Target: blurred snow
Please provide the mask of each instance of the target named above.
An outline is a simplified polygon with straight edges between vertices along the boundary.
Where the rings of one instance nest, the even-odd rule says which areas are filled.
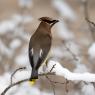
[[[80,55],[80,50],[81,52],[80,47],[80,46],[76,43],[72,41],[67,41],[64,45],[64,42],[62,43],[63,45],[55,47],[52,48],[50,53],[52,57],[57,58],[64,58],[71,59],[72,61],[76,61],[72,63],[76,65],[79,64],[80,64],[81,60]],[[68,51],[68,49],[69,49],[69,50]]]
[[[4,75],[0,76],[0,85],[1,83],[0,88],[0,93],[9,85],[10,75],[9,73],[5,73]]]
[[[20,55],[18,55],[15,59],[15,63],[22,66],[26,66],[27,64],[28,63],[29,63],[28,59],[28,55],[24,54],[25,55],[22,54]]]
[[[65,44],[67,48],[69,48],[70,51],[75,55],[79,55],[80,53],[80,46],[76,43],[73,41],[67,41],[69,42],[65,42],[67,43]]]
[[[57,30],[56,34],[58,38],[59,37],[61,39],[65,40],[69,40],[74,38],[73,32],[69,31],[66,25],[63,21],[59,20],[61,21],[56,25],[57,29]]]
[[[29,84],[30,83],[24,83],[18,90],[14,95],[41,95],[40,90],[36,87],[33,86],[32,88]]]
[[[87,84],[85,84],[82,86],[81,95],[95,95],[95,86],[94,88],[93,84],[89,83]]]
[[[49,93],[45,92],[41,92],[41,95],[54,95],[54,93],[50,93],[49,91]]]
[[[18,57],[15,58],[15,63],[19,65],[29,67],[30,66],[29,62],[28,53],[28,49],[25,45],[25,47],[23,47],[20,54],[16,56]]]
[[[79,52],[78,46],[75,44],[74,45],[73,39],[74,41],[74,36],[73,32],[69,31],[66,25],[63,21],[59,20],[61,21],[56,25],[57,29],[56,35],[55,33],[54,36],[58,38],[59,38],[64,41],[67,41],[68,45],[69,44],[71,45],[68,47],[72,48],[70,50],[76,54],[80,53]],[[51,53],[54,57],[63,58],[61,57],[66,57],[67,56],[68,58],[69,53],[66,51],[64,51],[64,43],[62,48],[61,46],[59,47],[53,47],[53,49],[51,49]],[[63,53],[64,52],[66,53]]]
[[[27,30],[26,32],[23,27],[17,27],[15,30],[14,34],[13,35],[14,37],[18,37],[26,41],[29,41],[30,36],[27,34]]]
[[[59,12],[62,17],[64,17],[64,16],[70,20],[72,21],[76,20],[76,15],[70,6],[71,5],[69,5],[64,1],[66,0],[52,0],[52,4],[55,9]]]
[[[19,81],[30,77],[31,73],[31,70],[22,70],[17,72],[16,72],[15,76],[13,78],[13,82]]]
[[[88,50],[88,53],[91,59],[95,58],[95,43],[93,43]]]
[[[18,23],[23,22],[23,24],[31,22],[33,18],[32,17],[31,15],[26,15],[14,14],[12,17],[12,18],[14,21],[14,22]]]
[[[37,87],[33,86],[32,88],[28,82],[24,82],[26,83],[21,84],[18,86],[13,87],[8,91],[6,95],[19,95],[23,94],[24,95],[29,95],[27,94],[31,95],[30,94],[36,95],[40,95],[40,91]],[[3,92],[5,88],[9,86],[10,82],[10,80],[11,74],[9,73],[5,73],[4,75],[0,76],[0,85],[1,83],[0,88],[0,95],[1,93],[2,92]],[[30,72],[28,71],[21,71],[17,72],[13,78],[13,82],[15,82],[19,80],[29,78],[30,76]],[[13,91],[14,94],[12,94]]]
[[[21,40],[19,39],[15,39],[13,40],[12,40],[10,44],[10,48],[14,50],[15,49],[21,46]]]
[[[13,51],[9,48],[6,46],[5,45],[0,39],[0,53],[4,55],[8,55],[6,56],[11,57],[13,55]]]
[[[18,0],[18,3],[20,7],[25,7],[29,8],[33,5],[33,1],[31,0]]]
[[[81,73],[89,71],[89,69],[84,65],[86,64],[76,64],[76,68],[72,71],[78,73]]]
[[[32,21],[32,17],[28,15],[23,15],[23,16],[18,14],[14,14],[9,20],[7,20],[0,22],[0,35],[3,35],[8,32],[14,32],[15,28],[17,28],[18,25],[23,22],[24,23],[22,24],[27,23]]]
[[[54,47],[50,50],[52,51],[50,52],[53,57],[63,58],[61,57],[63,57],[63,53],[62,48],[58,47]]]
[[[14,21],[10,20],[6,20],[2,22],[0,22],[0,34],[5,34],[7,32],[14,30],[15,26],[16,28],[16,23]]]
[[[54,95],[51,93],[40,91],[40,90],[37,85],[35,85],[31,86],[28,82],[23,82],[25,83],[18,85],[20,86],[15,86],[13,87],[8,91],[6,95],[11,95],[13,92],[14,94],[13,95],[19,95],[23,94],[24,95],[29,95],[27,94],[32,95],[30,94],[37,95]],[[4,91],[5,88],[9,86],[10,82],[10,80],[11,74],[9,73],[5,73],[4,75],[0,76],[0,85],[1,83],[0,88],[0,94],[3,90]],[[18,71],[13,78],[13,82],[16,82],[30,77],[31,71]]]

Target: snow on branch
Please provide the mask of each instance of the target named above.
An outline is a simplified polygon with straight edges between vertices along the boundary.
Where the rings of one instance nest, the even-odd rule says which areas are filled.
[[[51,60],[49,60],[47,64],[47,65],[42,66],[39,71],[39,78],[40,76],[55,75],[60,76],[65,78],[66,80],[71,81],[78,81],[91,82],[95,82],[95,74],[89,73],[90,72],[80,73],[74,73],[70,71],[66,68],[63,67],[59,62]],[[23,69],[21,68],[22,69],[17,69],[13,74],[16,72],[18,73],[15,74],[15,78],[17,78],[13,80],[13,83],[12,81],[13,77],[12,79],[13,75],[11,78],[11,84],[8,85],[10,86],[7,86],[1,94],[1,95],[5,95],[8,90],[13,87],[22,83],[29,81],[29,79],[31,71],[26,71],[28,70],[24,71],[26,70],[18,72],[16,71]],[[45,71],[42,71],[42,67],[43,68],[46,68]],[[40,72],[41,69],[41,73]]]
[[[50,60],[48,63],[47,72],[50,71],[52,66],[54,65],[56,66],[53,68],[52,72],[55,72],[55,75],[61,76],[68,80],[75,81],[80,81],[91,82],[95,82],[95,74],[89,73],[90,72],[80,73],[74,73],[70,71],[66,68],[65,68],[59,63],[55,61]],[[55,64],[56,64],[57,65],[55,65]]]

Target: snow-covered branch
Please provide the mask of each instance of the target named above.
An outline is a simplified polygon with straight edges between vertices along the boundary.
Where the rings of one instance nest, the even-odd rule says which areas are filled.
[[[47,66],[45,65],[40,68],[39,73],[39,77],[42,76],[51,75],[55,75],[63,77],[69,81],[69,80],[72,81],[78,81],[91,82],[95,82],[95,74],[89,73],[90,72],[80,73],[74,73],[70,71],[66,68],[63,67],[60,63],[56,61],[51,60],[49,61],[48,62]],[[21,72],[17,72],[15,75],[15,78],[13,80],[14,82],[10,84],[5,89],[1,94],[1,95],[5,95],[5,94],[8,90],[14,86],[18,85],[24,82],[27,82],[29,79],[31,71],[19,71]],[[43,67],[45,68],[45,72],[44,69],[42,72]]]
[[[46,69],[47,69],[47,72],[50,71],[53,65],[55,65],[55,67],[53,69],[52,72],[55,72],[56,75],[64,77],[65,79],[67,79],[67,80],[71,80],[71,81],[85,81],[85,82],[95,82],[95,74],[89,73],[89,72],[85,72],[85,73],[74,73],[68,70],[67,68],[65,68],[61,64],[55,61],[53,61],[51,60],[48,62],[48,65]],[[56,64],[56,65],[55,64]]]

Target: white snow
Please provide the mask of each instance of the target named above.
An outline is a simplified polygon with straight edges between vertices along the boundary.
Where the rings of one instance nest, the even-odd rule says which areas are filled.
[[[71,52],[75,55],[76,55],[76,56],[80,54],[80,46],[76,43],[73,41],[67,41],[65,45],[66,45],[66,46],[70,51]],[[68,52],[69,52],[69,51],[68,50]]]
[[[2,21],[1,23],[0,21],[0,34],[3,35],[8,32],[14,32],[14,31],[17,27],[19,24],[23,22],[23,24],[28,23],[32,21],[32,16],[27,15],[23,15],[23,16],[18,14],[14,14],[10,19]]]
[[[32,87],[28,84],[30,83],[26,83],[22,84],[19,88],[17,92],[16,91],[14,95],[22,95],[20,94],[25,95],[40,95],[40,91],[37,87],[33,86]]]
[[[33,4],[32,0],[18,0],[18,3],[20,7],[26,7],[30,8]]]
[[[26,15],[14,14],[12,17],[13,20],[17,23],[23,22],[24,23],[22,24],[27,23],[31,22],[33,18],[32,17],[31,15]]]
[[[13,21],[11,20],[6,20],[2,22],[0,22],[0,34],[5,34],[6,32],[13,31],[16,25],[17,24]]]
[[[10,46],[11,49],[15,49],[21,46],[21,40],[19,39],[15,39],[11,41]]]
[[[75,70],[74,68],[74,72],[75,72],[79,73],[77,72],[82,73],[89,71],[87,67],[83,64],[77,64]]]
[[[48,92],[41,92],[41,95],[54,95],[54,93]]]
[[[0,93],[9,85],[10,75],[9,73],[5,73],[4,75],[0,76]]]
[[[27,64],[28,63],[29,63],[28,55],[23,54],[25,55],[22,54],[20,54],[22,55],[18,55],[15,59],[15,63],[21,65],[22,66],[26,66]]]
[[[50,54],[54,57],[57,57],[62,58],[63,56],[63,52],[61,48],[57,47],[53,47],[51,50]]]
[[[74,36],[72,32],[73,31],[69,31],[66,25],[63,21],[59,20],[61,21],[56,25],[57,29],[57,30],[56,34],[58,38],[59,37],[61,39],[65,40],[69,40],[74,38]]]
[[[83,95],[95,95],[95,89],[93,85],[94,84],[89,83],[88,84],[84,84],[82,88],[81,93]]]
[[[88,53],[91,59],[95,58],[95,43],[93,43],[88,50]]]
[[[1,39],[0,42],[0,53],[4,55],[8,55],[6,56],[11,57],[13,53],[13,51],[5,45],[2,41]]]
[[[76,19],[76,15],[70,6],[71,5],[69,5],[64,1],[66,0],[52,0],[52,4],[54,7],[59,13],[63,18],[64,16],[70,20],[72,21]]]
[[[40,95],[40,90],[36,87],[35,86],[35,85],[31,87],[29,83],[27,82],[24,83],[19,85],[20,86],[15,86],[10,89],[6,94],[7,95],[9,95],[13,93],[13,95],[21,95],[21,93],[24,95],[31,94]],[[9,86],[10,84],[10,80],[11,74],[9,73],[5,73],[4,75],[0,76],[0,85],[1,83],[0,88],[0,95],[5,89],[5,88]],[[13,82],[19,81],[20,80],[25,79],[30,77],[30,72],[28,71],[18,71],[13,78]]]
[[[90,82],[94,82],[95,80],[95,74],[87,72],[81,73],[75,73],[71,72],[66,68],[62,67],[61,64],[56,61],[50,60],[47,66],[48,68],[47,67],[46,71],[49,72],[53,66],[54,65],[56,66],[55,67],[52,71],[53,73],[54,71],[56,75],[62,76],[66,79],[74,81],[81,81]],[[55,65],[55,64],[56,64],[57,65]]]
[[[22,48],[21,53],[18,54],[20,55],[17,55],[15,59],[15,63],[22,66],[27,66],[27,68],[30,64],[29,63],[28,53],[28,49],[26,45],[25,47]]]
[[[31,69],[30,71],[28,70],[18,70],[20,71],[16,72],[15,77],[14,75],[13,80],[14,82],[22,80],[30,77],[31,73]]]

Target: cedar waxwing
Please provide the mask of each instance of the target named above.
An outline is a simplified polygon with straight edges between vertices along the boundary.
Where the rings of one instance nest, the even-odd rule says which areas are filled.
[[[46,17],[42,17],[39,19],[41,22],[38,27],[35,33],[34,33],[30,39],[29,46],[29,59],[32,69],[31,78],[30,76],[30,81],[37,79],[38,79],[38,70],[39,68],[46,58],[48,54],[51,47],[52,37],[51,33],[51,29],[54,24],[58,22],[58,20],[53,20],[52,18]]]

